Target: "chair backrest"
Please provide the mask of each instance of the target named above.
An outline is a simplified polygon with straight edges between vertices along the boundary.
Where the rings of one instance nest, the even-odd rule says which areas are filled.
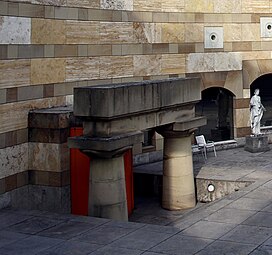
[[[197,136],[195,137],[196,139],[197,144],[199,145],[203,144],[201,145],[206,145],[206,141],[204,135],[199,135],[201,136]]]

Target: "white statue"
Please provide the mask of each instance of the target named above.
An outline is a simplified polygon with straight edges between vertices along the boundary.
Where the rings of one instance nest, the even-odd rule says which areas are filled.
[[[257,136],[261,134],[260,129],[260,122],[263,115],[263,111],[265,111],[265,109],[261,102],[261,99],[259,95],[259,89],[255,89],[254,94],[251,99],[250,102],[250,114],[251,126],[252,134],[255,136]]]

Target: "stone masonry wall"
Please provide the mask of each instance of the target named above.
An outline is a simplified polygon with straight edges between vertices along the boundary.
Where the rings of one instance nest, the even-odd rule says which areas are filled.
[[[242,136],[248,132],[248,111],[249,85],[244,86],[243,62],[261,60],[263,66],[271,59],[272,47],[272,39],[261,37],[260,17],[269,17],[272,13],[272,0],[121,0],[22,0],[4,1],[0,0],[0,194],[24,185],[27,181],[25,172],[33,167],[29,165],[28,155],[34,146],[28,141],[28,122],[27,117],[30,110],[65,105],[71,102],[74,87],[100,84],[191,76],[201,76],[203,84],[202,89],[214,86],[225,87],[235,95],[234,117],[235,137]],[[205,48],[205,27],[223,28],[223,48]],[[265,71],[272,72],[272,67]]]

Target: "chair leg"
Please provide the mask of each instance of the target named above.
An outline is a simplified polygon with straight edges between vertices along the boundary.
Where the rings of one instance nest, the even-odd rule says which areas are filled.
[[[214,148],[214,154],[216,158],[217,156],[216,151],[214,146],[213,150]]]
[[[205,158],[207,161],[207,154],[206,147],[203,147]]]

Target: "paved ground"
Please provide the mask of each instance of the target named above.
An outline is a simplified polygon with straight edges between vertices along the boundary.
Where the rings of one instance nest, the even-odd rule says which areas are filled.
[[[177,254],[197,254],[201,255],[232,254],[242,255],[247,254],[257,255],[272,254],[272,151],[264,153],[252,154],[240,148],[226,151],[219,151],[217,159],[210,154],[207,163],[196,160],[195,168],[198,176],[230,180],[246,180],[255,181],[251,185],[219,200],[208,204],[199,204],[195,209],[182,212],[170,212],[163,210],[149,221],[155,225],[144,223],[129,222],[129,223],[89,217],[80,217],[68,215],[60,215],[37,211],[26,211],[11,209],[0,210],[0,255],[30,255],[34,254],[43,255],[55,255],[116,254],[120,255],[124,254],[131,255],[142,254],[146,255]],[[146,210],[151,216],[157,209],[152,201]],[[166,219],[162,227],[162,218]]]

